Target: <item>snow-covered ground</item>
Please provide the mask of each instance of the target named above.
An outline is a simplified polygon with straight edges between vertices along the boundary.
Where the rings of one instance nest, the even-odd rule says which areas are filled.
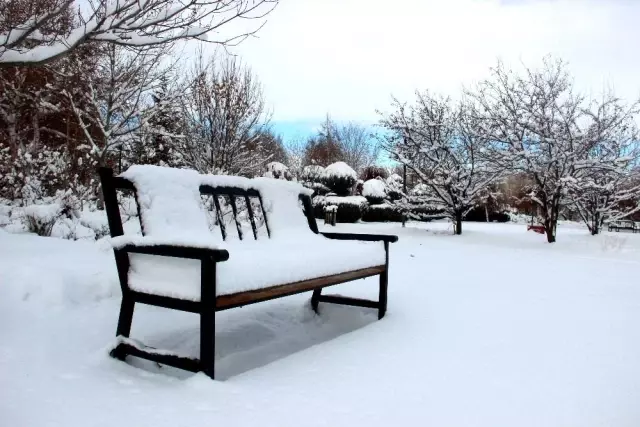
[[[309,310],[308,293],[217,314],[216,381],[138,360],[126,364],[107,357],[107,348],[113,343],[119,305],[119,290],[111,253],[101,251],[96,243],[0,233],[0,426],[172,426],[396,426],[639,426],[640,418],[640,234],[608,233],[592,238],[582,226],[561,225],[557,244],[547,245],[543,236],[526,231],[526,225],[463,223],[463,236],[451,236],[449,223],[429,223],[401,227],[397,224],[340,225],[331,231],[382,232],[398,234],[401,240],[392,246],[388,314],[379,322],[373,310],[322,304],[320,317]],[[132,335],[148,344],[194,355],[198,353],[198,318],[194,315],[139,305],[134,316]],[[367,279],[335,287],[333,291],[365,297],[376,297],[377,279]]]

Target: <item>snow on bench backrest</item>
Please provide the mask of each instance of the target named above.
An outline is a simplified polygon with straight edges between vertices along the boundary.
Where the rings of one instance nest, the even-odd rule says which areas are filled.
[[[215,188],[235,188],[246,191],[255,190],[260,193],[271,238],[279,239],[286,237],[312,235],[306,216],[303,214],[299,198],[301,194],[311,195],[311,191],[296,183],[268,178],[257,178],[251,179],[232,176],[202,175],[192,170],[178,169],[146,165],[134,165],[121,175],[133,183],[136,190],[145,237],[170,243],[196,244],[200,246],[206,243],[217,245],[222,243],[222,234],[213,232],[209,229],[209,221],[200,195],[200,186],[205,185]],[[231,230],[227,229],[227,237],[238,238]],[[235,228],[235,225],[227,224],[227,228]]]
[[[299,199],[301,194],[311,195],[312,191],[297,183],[274,179],[273,178],[255,178],[251,180],[253,188],[257,189],[262,196],[265,209],[267,211],[268,223],[270,229],[271,237],[278,239],[288,237],[293,237],[300,238],[313,235],[311,231],[306,217],[302,212],[301,203]]]
[[[155,240],[171,242],[181,241],[186,244],[201,242],[205,240],[212,242],[221,241],[209,229],[206,214],[203,208],[199,190],[201,175],[193,170],[171,168],[146,165],[134,165],[121,175],[133,183],[136,189],[144,235]]]
[[[267,216],[267,221],[271,238],[279,238],[296,235],[303,231],[308,235],[310,232],[309,225],[300,205],[299,195],[304,194],[311,195],[312,191],[297,183],[270,178],[263,177],[250,179],[241,177],[210,175],[201,175],[201,184],[213,187],[231,187],[246,190],[255,190],[259,192],[262,198],[262,204]]]

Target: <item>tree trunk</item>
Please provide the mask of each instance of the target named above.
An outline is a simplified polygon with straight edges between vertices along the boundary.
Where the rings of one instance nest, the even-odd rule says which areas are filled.
[[[599,212],[594,213],[594,218],[592,222],[591,233],[593,235],[597,235],[599,234],[600,226],[600,217]]]
[[[454,231],[456,235],[460,235],[462,232],[462,212],[456,212],[455,217],[455,229]]]
[[[490,222],[489,219],[489,214],[487,205],[485,203],[484,208],[485,212],[486,222]]]
[[[550,221],[545,221],[545,230],[547,238],[548,243],[553,243],[556,241],[555,230],[555,224],[554,224]]]

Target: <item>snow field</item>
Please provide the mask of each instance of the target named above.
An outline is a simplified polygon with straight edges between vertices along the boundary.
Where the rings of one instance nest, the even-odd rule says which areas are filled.
[[[357,224],[326,228],[335,231],[397,233],[401,240],[391,247],[389,310],[383,321],[377,321],[375,310],[321,304],[319,317],[308,308],[309,293],[218,313],[216,339],[217,381],[140,361],[127,364],[110,359],[105,353],[113,339],[120,299],[112,256],[89,243],[0,233],[0,341],[0,418],[12,426],[94,426],[127,425],[182,426],[223,424],[232,426],[333,425],[357,426],[420,425],[453,426],[635,426],[640,425],[640,291],[637,278],[640,267],[640,236],[616,232],[591,238],[583,227],[560,225],[558,243],[549,246],[540,235],[525,231],[526,225],[466,223],[463,236],[451,236],[448,223],[410,224],[405,229],[396,224]],[[138,305],[131,335],[150,345],[192,355],[198,354],[198,316]],[[339,286],[327,291],[374,298],[378,287],[375,277]],[[67,292],[53,291],[66,286]]]

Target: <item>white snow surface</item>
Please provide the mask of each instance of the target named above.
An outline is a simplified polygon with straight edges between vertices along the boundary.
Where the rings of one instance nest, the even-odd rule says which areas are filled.
[[[344,162],[340,161],[332,164],[326,167],[323,174],[327,177],[333,176],[338,177],[352,177],[357,180],[357,173],[348,165]]]
[[[386,197],[386,187],[384,182],[380,180],[376,179],[371,179],[364,182],[362,191],[362,195],[366,197],[377,198],[382,199]]]
[[[226,246],[230,255],[229,260],[218,264],[216,294],[223,295],[289,283],[331,275],[362,268],[384,265],[385,261],[384,247],[381,242],[338,241],[316,236],[310,232],[312,239],[254,241],[236,241]],[[129,281],[131,288],[135,290],[197,301],[200,300],[200,262],[196,260],[186,260],[164,257],[136,254],[130,256],[131,262]]]
[[[175,240],[177,236],[184,240],[186,246],[191,241],[201,242],[204,236],[214,242],[221,241],[221,237],[211,233],[208,226],[206,214],[203,208],[199,190],[201,175],[194,170],[169,168],[149,165],[134,165],[124,172],[121,176],[133,182],[136,190],[140,213],[145,235],[160,240],[164,238]]]
[[[109,358],[106,351],[113,346],[120,300],[113,256],[91,243],[0,232],[0,424],[9,426],[68,427],[134,425],[161,427],[223,425],[244,427],[296,425],[313,426],[593,427],[600,426],[633,427],[640,425],[640,286],[640,235],[620,232],[591,237],[584,227],[564,223],[558,227],[558,242],[550,246],[541,235],[526,231],[524,224],[465,223],[462,237],[451,235],[450,223],[408,223],[406,229],[394,223],[326,226],[327,231],[399,234],[399,242],[391,246],[388,313],[380,322],[374,310],[320,303],[319,316],[309,309],[309,293],[216,313],[216,380],[133,359],[125,363]],[[157,349],[198,356],[199,316],[137,304],[131,337]],[[378,285],[375,277],[333,287],[326,292],[375,299]]]

